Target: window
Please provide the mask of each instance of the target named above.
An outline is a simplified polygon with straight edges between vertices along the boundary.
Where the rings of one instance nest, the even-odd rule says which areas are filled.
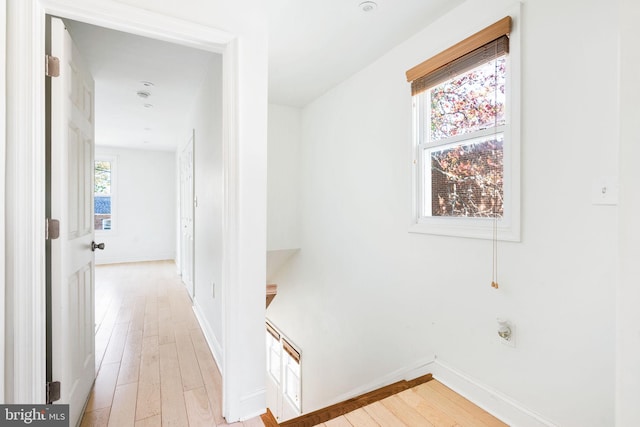
[[[112,225],[114,210],[114,177],[115,161],[112,159],[100,159],[95,161],[94,166],[94,231],[108,231],[112,230]]]
[[[267,324],[267,370],[268,372],[276,383],[280,383],[281,364],[282,362],[281,355],[282,351],[281,350],[280,335],[274,328]]]
[[[289,412],[293,412],[298,416],[301,412],[301,354],[288,340],[269,323],[266,323],[267,372],[277,387],[277,402],[288,401],[290,409]],[[281,418],[280,408],[282,404],[278,403],[275,409],[277,418]]]
[[[414,183],[413,217],[411,231],[470,237],[492,238],[495,231],[502,240],[519,240],[519,201],[517,192],[518,140],[514,122],[517,117],[514,106],[514,69],[510,50],[511,16],[500,21],[407,71],[407,77],[411,84],[414,113],[414,141],[413,145]]]
[[[301,390],[300,373],[300,353],[296,350],[284,338],[282,341],[283,347],[285,351],[285,355],[283,363],[284,367],[284,394],[292,401],[296,408],[300,409],[300,394]]]

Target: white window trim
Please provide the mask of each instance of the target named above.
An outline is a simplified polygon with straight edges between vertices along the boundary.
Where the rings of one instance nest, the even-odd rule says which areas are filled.
[[[119,225],[117,217],[117,187],[118,175],[117,171],[118,157],[117,155],[100,155],[96,154],[94,160],[94,166],[96,161],[107,161],[111,163],[111,220],[112,222],[110,230],[94,230],[95,235],[103,235],[112,236],[117,234],[118,227]],[[95,217],[95,211],[94,213],[94,219]],[[93,194],[95,197],[95,192]]]
[[[513,20],[512,27],[509,37],[509,49],[507,73],[507,124],[504,128],[504,186],[505,216],[497,221],[497,239],[507,241],[521,241],[521,222],[520,149],[521,139],[520,124],[521,120],[520,103],[521,75],[520,4],[508,11]],[[470,238],[493,239],[494,222],[493,218],[429,217],[420,217],[422,172],[420,167],[418,138],[420,134],[420,123],[414,97],[411,97],[413,104],[413,133],[410,146],[411,164],[411,195],[412,202],[410,223],[408,232]],[[496,20],[504,16],[504,14],[496,14]],[[480,24],[475,32],[483,28]],[[460,40],[465,38],[461,35]]]
[[[273,352],[271,350],[271,345],[268,346],[267,351],[267,371],[271,378],[275,383],[279,385],[281,381],[282,373],[281,375],[282,359],[282,346],[281,342],[267,332],[267,337],[271,339],[272,342],[278,342],[278,352],[277,356],[278,362],[278,366],[280,370],[278,377],[275,376],[271,369],[272,363]]]
[[[282,389],[283,395],[290,403],[292,407],[296,409],[301,413],[302,401],[302,378],[301,361],[298,362],[299,372],[297,377],[298,393],[298,402],[291,398],[288,392],[288,375],[287,364],[288,360],[294,360],[285,350],[283,354],[285,356],[281,358],[282,363],[281,368]],[[286,341],[291,344],[289,340]]]
[[[267,363],[266,367],[268,375],[277,386],[281,398],[289,402],[290,407],[296,411],[298,416],[302,414],[302,353],[297,345],[293,344],[291,340],[288,338],[277,328],[269,321],[266,321],[267,325],[275,331],[280,337],[278,341],[279,343],[280,355],[280,378],[275,378],[271,372],[270,365],[270,348],[267,347]],[[283,341],[286,341],[300,356],[300,360],[298,361],[299,369],[298,381],[299,395],[299,401],[295,402],[288,394],[286,391],[287,384],[286,369],[287,360],[292,358],[284,348]],[[265,332],[275,340],[275,338],[267,332]]]

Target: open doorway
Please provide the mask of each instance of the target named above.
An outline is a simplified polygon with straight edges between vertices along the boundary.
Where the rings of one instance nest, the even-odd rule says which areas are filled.
[[[227,360],[237,360],[242,356],[243,364],[225,364],[223,393],[227,418],[234,421],[258,412],[263,406],[263,394],[247,395],[263,382],[263,375],[248,375],[247,367],[263,366],[263,315],[265,224],[263,215],[264,189],[261,185],[240,185],[241,183],[264,182],[266,150],[266,64],[265,25],[244,26],[242,5],[231,4],[216,14],[200,18],[194,5],[184,8],[176,4],[165,14],[125,2],[83,2],[71,4],[60,0],[12,0],[7,12],[8,47],[6,51],[7,77],[7,152],[6,175],[6,288],[7,329],[16,332],[5,339],[5,396],[7,401],[44,402],[46,329],[44,303],[45,299],[45,200],[47,193],[44,176],[45,144],[44,31],[44,14],[49,13],[220,53],[224,56],[222,121],[224,125],[220,162],[224,177],[223,196],[217,199],[225,219],[221,235],[224,257],[210,252],[209,263],[224,273],[218,289],[212,283],[201,293],[196,282],[196,307],[201,297],[215,294],[225,312],[207,306],[199,310],[210,327],[208,344]],[[218,117],[215,113],[201,121],[206,125]],[[243,294],[251,297],[242,301]],[[219,319],[211,317],[220,313]]]
[[[81,169],[94,174],[78,179],[81,197],[76,195],[72,184],[68,189],[69,199],[82,199],[77,204],[93,204],[89,231],[95,230],[95,241],[91,243],[92,250],[103,249],[95,253],[95,263],[100,265],[160,261],[158,268],[166,269],[166,262],[172,262],[174,274],[182,274],[190,296],[194,294],[195,239],[192,232],[190,241],[191,249],[185,252],[179,220],[181,201],[187,198],[193,209],[194,193],[184,194],[185,187],[180,185],[178,154],[188,146],[193,154],[193,129],[200,128],[203,146],[211,148],[203,150],[202,164],[222,164],[222,159],[211,159],[222,151],[221,108],[221,75],[222,61],[220,55],[68,20],[53,19],[62,24],[64,32],[73,47],[71,56],[59,59],[65,86],[57,99],[66,99],[67,88],[72,102],[83,105],[95,127],[95,139],[89,133],[78,139],[83,147],[82,155],[74,157]],[[102,288],[94,294],[93,281],[110,283],[99,277],[101,269],[92,267],[83,276],[82,293],[96,297],[89,305],[96,305],[92,313],[83,315],[83,324],[95,317],[95,330],[99,335],[108,312],[109,292]],[[98,372],[109,341],[118,333],[113,327],[104,337],[97,339],[95,357]],[[75,76],[80,61],[88,69],[95,82],[77,86]],[[222,177],[217,179],[207,172],[208,184],[222,186]],[[202,237],[204,242],[217,237],[221,247],[221,232],[217,236],[207,235],[204,227]],[[190,183],[195,183],[194,163],[192,157]],[[73,131],[65,130],[59,140],[66,140]],[[69,383],[62,386],[64,401],[65,389],[74,390],[74,386]],[[48,381],[54,380],[55,373],[47,372]],[[78,407],[76,402],[73,412],[76,422]],[[137,286],[137,281],[127,281],[128,286]],[[56,100],[50,94],[54,107],[50,110],[55,111]],[[92,182],[94,189],[92,198],[90,189]],[[195,221],[192,210],[191,225]],[[217,217],[221,226],[221,213]],[[201,271],[206,272],[207,263]]]

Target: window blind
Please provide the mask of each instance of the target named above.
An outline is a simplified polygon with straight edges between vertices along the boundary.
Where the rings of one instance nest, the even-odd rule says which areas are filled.
[[[509,47],[508,35],[511,30],[512,17],[508,16],[429,59],[417,65],[406,72],[407,80],[412,83],[412,95],[418,94],[454,76],[469,70],[482,63],[508,53]]]

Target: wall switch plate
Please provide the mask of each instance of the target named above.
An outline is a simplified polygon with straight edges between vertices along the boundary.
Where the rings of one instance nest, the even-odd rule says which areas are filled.
[[[617,205],[618,203],[619,193],[618,180],[617,176],[601,176],[593,181],[592,188],[592,204],[597,205]]]

